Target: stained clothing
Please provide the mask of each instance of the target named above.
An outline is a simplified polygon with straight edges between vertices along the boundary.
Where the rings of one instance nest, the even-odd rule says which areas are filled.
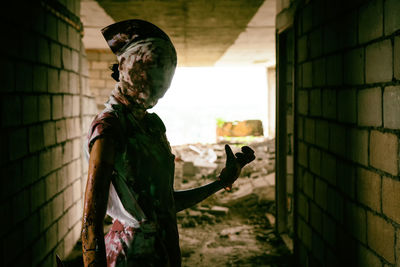
[[[113,140],[116,150],[110,194],[107,212],[114,220],[113,230],[106,236],[106,248],[110,261],[112,257],[116,262],[108,262],[109,266],[136,266],[180,266],[181,262],[175,206],[173,193],[174,167],[174,156],[165,135],[165,127],[160,118],[155,113],[148,113],[139,123],[128,108],[111,96],[104,109],[92,122],[88,136],[88,150],[89,152],[95,140],[106,136]],[[154,226],[154,234],[144,234],[144,239],[153,238],[157,254],[143,256],[135,252],[135,232],[143,232],[139,223],[144,216],[150,224]]]

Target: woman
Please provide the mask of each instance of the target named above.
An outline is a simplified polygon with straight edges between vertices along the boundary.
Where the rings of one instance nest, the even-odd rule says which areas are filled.
[[[174,156],[165,135],[165,128],[160,118],[155,114],[145,112],[154,106],[169,88],[176,66],[176,51],[168,36],[156,26],[148,22],[140,20],[129,20],[113,24],[103,29],[102,33],[118,60],[118,65],[114,66],[113,78],[118,81],[104,109],[93,121],[88,136],[89,167],[82,225],[82,243],[84,266],[181,266],[181,261],[176,216],[177,212],[195,204],[221,189],[229,187],[238,177],[243,166],[255,159],[254,153],[249,147],[242,147],[242,153],[233,154],[229,146],[225,147],[227,155],[227,162],[219,180],[198,188],[182,191],[173,191],[174,165]],[[104,239],[103,228],[103,220],[107,212],[113,219],[113,226]]]

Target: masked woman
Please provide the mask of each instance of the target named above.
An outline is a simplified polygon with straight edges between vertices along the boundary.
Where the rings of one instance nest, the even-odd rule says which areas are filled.
[[[177,61],[175,48],[167,35],[160,29],[151,23],[140,20],[128,20],[113,24],[103,29],[102,33],[112,51],[117,56],[118,64],[114,65],[112,77],[118,81],[103,111],[94,118],[89,131],[87,147],[89,158],[89,169],[85,195],[84,210],[82,222],[82,243],[84,266],[181,266],[181,261],[176,216],[176,212],[196,204],[219,190],[230,186],[238,177],[243,166],[254,159],[254,153],[249,147],[243,147],[241,153],[233,154],[229,146],[225,147],[227,158],[226,166],[221,173],[219,180],[198,188],[182,191],[173,191],[174,171],[174,158],[165,134],[164,124],[157,115],[146,110],[154,106],[169,88],[176,66]],[[104,238],[103,232],[103,220],[107,212],[113,219],[113,226]]]

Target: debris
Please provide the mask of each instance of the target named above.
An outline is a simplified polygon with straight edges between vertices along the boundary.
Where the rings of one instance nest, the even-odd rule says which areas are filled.
[[[272,228],[273,227],[275,226],[275,217],[274,215],[270,213],[266,213],[266,216]]]
[[[220,206],[213,206],[208,212],[212,214],[219,215],[224,215],[228,214],[229,210],[229,208]]]

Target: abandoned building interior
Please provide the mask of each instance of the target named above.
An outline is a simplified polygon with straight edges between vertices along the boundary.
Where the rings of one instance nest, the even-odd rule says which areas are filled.
[[[214,121],[210,131],[214,144],[179,141],[184,127],[190,136],[206,134],[200,116],[211,109],[206,100],[191,109],[184,98],[158,112],[167,125],[167,136],[174,141],[176,188],[188,188],[214,179],[224,156],[223,143],[248,144],[256,151],[256,159],[235,183],[231,192],[223,190],[192,209],[178,213],[183,266],[330,266],[391,267],[400,266],[400,6],[400,0],[155,0],[34,0],[16,1],[3,1],[1,12],[2,30],[1,84],[0,155],[1,175],[0,230],[1,266],[56,266],[56,254],[67,263],[81,260],[79,253],[84,195],[87,180],[88,164],[83,151],[90,123],[101,110],[115,84],[109,68],[117,60],[100,33],[101,28],[116,22],[134,18],[150,21],[164,30],[170,37],[177,51],[178,61],[177,77],[188,75],[187,69],[203,68],[232,70],[224,80],[241,76],[246,81],[244,68],[252,73],[260,70],[264,81],[262,97],[251,95],[252,81],[247,77],[248,87],[237,92],[252,105],[223,106],[227,113],[242,113],[254,109],[261,110],[260,117],[247,118],[241,122]],[[256,131],[234,139],[231,127],[251,122]],[[177,126],[168,123],[170,115],[188,119]],[[220,102],[229,102],[234,93],[228,88]],[[187,83],[187,96],[195,95],[190,86],[193,80]],[[205,71],[199,80],[207,80],[209,73]],[[188,107],[186,111],[173,108],[181,105]]]

